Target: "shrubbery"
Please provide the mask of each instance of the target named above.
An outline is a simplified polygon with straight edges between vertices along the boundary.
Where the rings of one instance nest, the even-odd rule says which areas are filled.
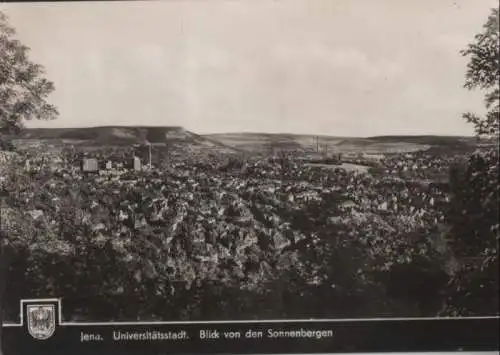
[[[222,174],[215,164],[194,175],[191,165],[179,163],[175,172],[125,173],[121,175],[83,175],[65,168],[37,168],[31,165],[37,180],[31,179],[21,158],[4,179],[12,224],[9,233],[14,251],[10,268],[7,299],[9,319],[16,320],[19,298],[63,297],[65,318],[98,320],[169,319],[223,319],[397,316],[430,316],[438,314],[446,300],[449,281],[458,282],[460,276],[447,268],[449,261],[458,259],[448,246],[439,251],[434,242],[447,228],[437,229],[434,221],[443,211],[427,202],[432,195],[413,186],[414,199],[422,194],[427,216],[419,217],[412,212],[413,199],[401,200],[397,211],[392,208],[379,210],[361,202],[374,196],[383,196],[375,205],[383,204],[391,195],[402,196],[409,187],[403,182],[388,189],[388,183],[364,176],[305,167],[290,161],[285,172],[266,162],[254,173],[267,171],[268,180],[261,180],[249,173],[244,177]],[[280,181],[282,175],[301,176],[300,180]],[[452,299],[464,309],[469,307],[456,297]],[[355,199],[355,207],[345,207],[345,203]]]

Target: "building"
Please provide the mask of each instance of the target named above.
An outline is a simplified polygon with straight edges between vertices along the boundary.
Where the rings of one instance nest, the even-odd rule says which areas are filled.
[[[82,161],[82,170],[85,172],[93,172],[98,171],[99,168],[97,159],[93,158],[84,158]]]
[[[141,169],[141,161],[138,157],[134,156],[133,163],[133,169],[136,171],[140,171]]]

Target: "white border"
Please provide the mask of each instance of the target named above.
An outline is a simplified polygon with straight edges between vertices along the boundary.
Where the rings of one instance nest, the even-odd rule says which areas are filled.
[[[58,322],[57,327],[64,326],[117,326],[140,325],[171,325],[194,324],[228,324],[232,323],[236,324],[253,323],[310,323],[331,322],[333,323],[348,322],[404,321],[421,320],[440,320],[489,319],[500,319],[500,316],[482,316],[460,317],[417,317],[373,318],[319,319],[285,319],[277,320],[273,319],[269,320],[244,320],[200,321],[156,321],[116,322],[64,322],[62,319],[62,309],[61,298],[49,298],[45,299],[24,299],[20,301],[20,323],[9,323],[3,324],[3,327],[24,327],[24,304],[28,303],[45,302],[57,303],[58,313]]]

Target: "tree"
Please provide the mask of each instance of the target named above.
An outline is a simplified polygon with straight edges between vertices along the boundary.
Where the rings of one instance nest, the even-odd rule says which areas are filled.
[[[7,16],[0,11],[0,149],[13,149],[10,139],[20,133],[24,126],[23,121],[37,119],[46,120],[55,119],[58,114],[57,109],[46,101],[48,96],[54,89],[54,84],[45,78],[44,68],[40,65],[32,62],[29,57],[29,48],[15,38],[15,29],[8,23]],[[10,243],[10,236],[3,231],[3,219],[0,230],[0,355],[2,351],[1,336],[3,313],[2,302],[6,281],[6,276],[8,268],[8,251]],[[5,167],[0,166],[1,175],[5,175]]]
[[[485,104],[487,112],[484,118],[472,113],[464,113],[464,118],[474,126],[478,138],[486,137],[489,144],[493,140],[493,145],[483,147],[470,156],[465,162],[453,170],[450,177],[453,196],[448,219],[450,224],[451,246],[454,255],[460,262],[460,267],[453,275],[446,311],[447,315],[498,314],[498,287],[499,193],[498,176],[499,172],[498,147],[500,111],[500,58],[499,41],[500,37],[499,20],[499,9],[493,9],[481,33],[475,36],[474,40],[462,54],[470,59],[467,66],[465,87],[470,90],[479,89],[485,91]]]
[[[486,91],[485,100],[486,107],[488,111],[485,117],[481,117],[469,112],[464,114],[464,118],[475,126],[476,133],[480,136],[487,136],[498,138],[499,130],[500,108],[500,52],[499,13],[499,9],[494,7],[483,28],[483,32],[476,35],[473,43],[469,44],[468,48],[461,52],[463,56],[469,57],[469,61],[467,67],[465,87],[470,90],[479,89]]]

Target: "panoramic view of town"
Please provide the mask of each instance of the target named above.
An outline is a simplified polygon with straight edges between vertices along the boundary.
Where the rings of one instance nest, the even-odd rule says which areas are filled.
[[[453,8],[452,2],[413,2],[407,7],[382,0],[376,9],[363,1],[224,2],[217,1],[37,4],[3,4],[0,8],[0,179],[1,193],[0,306],[5,324],[18,322],[20,299],[60,298],[64,305],[62,319],[69,321],[170,321],[498,316],[498,241],[499,17],[492,1],[457,1],[462,8]],[[449,23],[437,20],[442,12],[449,15]],[[397,24],[402,31],[386,40]],[[404,21],[417,17],[421,27]],[[363,15],[375,10],[379,19]],[[284,26],[273,24],[278,17]]]

